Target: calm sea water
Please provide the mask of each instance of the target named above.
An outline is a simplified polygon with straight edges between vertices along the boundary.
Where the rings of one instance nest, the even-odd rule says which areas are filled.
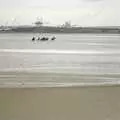
[[[93,80],[96,83],[100,82],[101,83],[107,82],[111,82],[119,83],[120,63],[120,34],[54,34],[57,39],[54,41],[38,41],[32,42],[31,38],[33,37],[33,34],[18,34],[0,34],[0,72],[1,70],[0,77],[2,82],[11,78],[10,80],[16,80],[16,77],[18,77],[17,79],[21,80],[21,75],[24,83],[25,80],[31,80],[33,84],[33,80],[34,78],[37,82],[46,81],[52,84],[55,82],[67,84],[79,84],[81,80],[83,84],[86,81],[93,84]],[[27,72],[32,73],[31,78],[24,74],[18,74],[12,73],[12,78],[10,73],[6,75],[4,72]],[[49,38],[54,35],[52,34],[48,34]]]

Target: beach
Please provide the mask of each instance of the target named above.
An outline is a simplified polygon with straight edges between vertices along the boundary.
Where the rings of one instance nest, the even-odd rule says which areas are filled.
[[[119,95],[120,87],[118,86],[111,86],[107,87],[78,87],[58,88],[33,88],[25,89],[27,88],[22,89],[16,88],[11,89],[7,88],[1,88],[0,91],[0,119],[3,120],[57,120],[81,120],[79,119],[86,120],[119,120],[120,118],[120,99]]]

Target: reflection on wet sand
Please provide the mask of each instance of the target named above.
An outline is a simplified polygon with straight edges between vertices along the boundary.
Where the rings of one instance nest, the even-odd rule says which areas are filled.
[[[119,120],[120,118],[120,113],[119,115],[120,107],[120,99],[119,95],[120,87],[115,86],[113,87],[85,87],[57,88],[46,88],[26,89],[15,89],[17,88],[11,89],[0,89],[0,120]]]

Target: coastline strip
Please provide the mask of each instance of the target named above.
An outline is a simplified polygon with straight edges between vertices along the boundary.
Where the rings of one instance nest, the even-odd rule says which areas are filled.
[[[4,83],[0,83],[0,88],[35,88],[48,87],[46,88],[53,87],[51,88],[58,87],[94,87],[109,86],[119,86],[120,84],[120,82],[100,82],[96,83],[98,82],[92,83],[93,82],[89,83],[51,83],[53,82],[47,83],[42,83],[38,82],[36,83],[32,82],[34,83],[30,82],[23,82],[25,83],[19,82],[2,82]]]
[[[70,74],[48,73],[36,73],[18,72],[0,72],[0,88],[29,88],[46,87],[79,87],[96,86],[111,86],[120,85],[120,79],[119,81],[120,75],[118,74],[93,74],[95,75],[87,74]]]

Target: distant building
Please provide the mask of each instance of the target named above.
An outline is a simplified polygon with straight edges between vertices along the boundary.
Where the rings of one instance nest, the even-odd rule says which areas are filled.
[[[39,27],[40,26],[44,25],[42,24],[44,23],[40,21],[36,21],[34,24]]]
[[[72,21],[67,21],[61,26],[67,28],[71,28],[72,27],[71,22]]]
[[[43,19],[41,18],[37,18],[36,22],[34,24],[39,27],[43,25]]]

